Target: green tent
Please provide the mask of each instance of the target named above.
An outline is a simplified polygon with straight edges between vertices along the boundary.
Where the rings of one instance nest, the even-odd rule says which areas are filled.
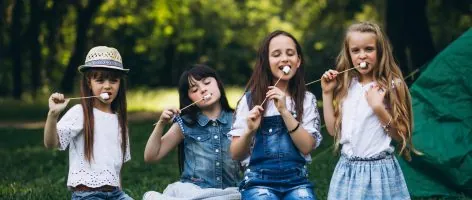
[[[463,195],[472,196],[472,28],[471,28],[439,54],[428,64],[424,68],[423,72],[410,89],[412,97],[414,121],[413,143],[417,149],[425,154],[422,156],[415,156],[411,163],[399,158],[400,162],[411,196],[447,196],[454,197]]]

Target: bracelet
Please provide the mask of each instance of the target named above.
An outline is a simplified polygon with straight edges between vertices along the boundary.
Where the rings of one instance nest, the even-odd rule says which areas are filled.
[[[392,117],[391,117],[386,125],[382,126],[382,127],[387,134],[389,133],[389,130],[392,119]]]
[[[300,122],[298,122],[296,127],[293,129],[288,131],[289,134],[291,134],[296,131],[299,127],[300,126]]]

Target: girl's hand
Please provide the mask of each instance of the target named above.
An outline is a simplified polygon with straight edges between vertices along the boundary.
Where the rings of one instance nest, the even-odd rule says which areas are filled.
[[[249,131],[252,133],[259,127],[261,120],[261,115],[263,114],[264,110],[262,106],[256,105],[249,113],[248,117],[246,119]]]
[[[50,113],[56,116],[57,116],[65,109],[68,104],[70,100],[71,99],[65,99],[63,94],[59,93],[53,93],[49,98],[48,103],[49,101],[49,107]]]
[[[172,123],[172,118],[173,120],[174,115],[179,114],[180,114],[180,110],[175,108],[166,108],[168,109],[164,109],[159,119],[159,121],[163,122],[167,124]]]
[[[327,70],[323,75],[321,79],[321,85],[323,93],[331,93],[335,87],[337,83],[336,78],[338,74],[339,73],[335,70]]]
[[[287,110],[286,105],[286,97],[285,93],[278,88],[273,86],[269,86],[269,90],[266,94],[266,97],[270,99],[270,100],[274,100],[274,103],[276,107],[280,114],[281,113]]]
[[[383,104],[385,95],[385,90],[381,88],[376,84],[374,84],[366,93],[365,95],[368,103],[371,108],[373,109],[380,108],[384,106]]]

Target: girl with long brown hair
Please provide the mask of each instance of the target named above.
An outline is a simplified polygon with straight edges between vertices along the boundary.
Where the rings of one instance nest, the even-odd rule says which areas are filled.
[[[347,30],[341,51],[338,56],[336,70],[328,70],[323,74],[321,84],[323,92],[323,107],[326,126],[330,135],[334,136],[336,149],[342,144],[341,157],[332,176],[329,192],[328,199],[410,199],[402,171],[396,159],[393,155],[394,148],[390,142],[398,142],[399,153],[409,160],[410,152],[414,148],[411,141],[412,117],[411,98],[401,72],[393,57],[392,50],[387,38],[376,23],[362,22],[351,25]],[[338,75],[339,71],[347,70],[352,68],[356,69]]]
[[[44,143],[47,148],[57,148],[64,151],[69,145],[69,171],[67,185],[72,192],[72,199],[90,198],[105,199],[132,199],[123,192],[121,182],[121,170],[123,163],[130,160],[130,151],[127,122],[126,85],[125,80],[128,69],[123,68],[121,56],[116,49],[103,46],[99,46],[91,49],[87,55],[85,64],[78,67],[83,76],[80,83],[81,97],[81,103],[74,106],[67,111],[58,123],[59,114],[65,109],[70,100],[59,93],[52,94],[49,99],[49,111],[44,131]]]
[[[246,168],[244,180],[240,184],[240,189],[243,199],[316,199],[313,189],[313,185],[307,178],[306,164],[311,161],[310,152],[319,145],[321,140],[319,114],[317,110],[315,96],[306,90],[304,80],[303,54],[300,45],[292,35],[283,31],[274,31],[265,38],[258,52],[258,56],[254,71],[246,88],[246,93],[239,101],[232,130],[229,134],[233,137],[230,149],[233,159],[243,161],[242,163]]]

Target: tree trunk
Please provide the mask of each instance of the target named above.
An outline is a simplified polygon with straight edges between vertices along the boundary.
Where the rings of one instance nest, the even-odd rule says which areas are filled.
[[[45,61],[45,66],[49,69],[44,71],[45,77],[46,77],[45,81],[50,81],[52,78],[52,73],[59,65],[57,61],[57,57],[56,57],[60,35],[60,30],[67,7],[67,2],[64,0],[55,0],[53,5],[51,9],[47,11],[46,17],[47,15],[46,25],[48,30],[47,41],[47,45],[49,50],[49,54]]]
[[[84,61],[86,49],[86,42],[88,41],[87,36],[87,32],[89,28],[92,21],[93,16],[103,2],[103,0],[90,0],[86,8],[81,8],[81,6],[77,5],[78,10],[77,25],[76,29],[77,35],[75,43],[75,47],[72,53],[72,55],[61,82],[61,87],[64,93],[70,93],[73,91],[74,81],[78,66]]]
[[[409,35],[405,32],[405,13],[404,9],[405,5],[405,1],[401,0],[390,0],[387,2],[386,21],[386,33],[388,36],[392,45],[393,50],[393,54],[395,58],[398,62],[400,68],[404,75],[408,74],[410,70],[409,69],[407,57],[406,52],[406,42],[405,38]]]
[[[429,28],[429,24],[426,15],[425,11],[426,5],[426,0],[417,0],[413,1],[408,1],[408,5],[406,8],[407,13],[406,18],[406,23],[406,30],[409,30],[409,45],[412,58],[411,58],[413,66],[415,69],[420,67],[426,63],[433,58],[437,53],[433,44],[431,33]]]
[[[22,50],[21,42],[22,38],[21,34],[22,30],[22,22],[21,20],[24,14],[24,4],[23,0],[17,0],[14,4],[12,22],[10,35],[11,39],[11,54],[13,66],[13,71],[12,69],[13,75],[13,89],[12,94],[15,99],[20,99],[23,92],[22,81],[22,75],[23,61],[22,63],[24,53]]]
[[[41,66],[42,64],[41,49],[39,41],[40,28],[40,24],[42,20],[42,14],[44,10],[44,1],[38,0],[30,0],[30,20],[28,33],[30,41],[30,49],[31,75],[31,90],[33,97],[36,97],[38,88],[42,85],[41,77]]]
[[[387,3],[386,22],[387,20],[387,34],[391,41],[393,48],[393,52],[395,57],[399,63],[402,71],[405,76],[409,75],[411,72],[420,67],[434,57],[436,53],[433,43],[431,34],[425,11],[426,5],[426,0],[420,0],[410,1],[402,0],[389,0]],[[415,79],[410,79],[405,81],[410,85]],[[410,53],[410,55],[405,54],[408,49]]]

